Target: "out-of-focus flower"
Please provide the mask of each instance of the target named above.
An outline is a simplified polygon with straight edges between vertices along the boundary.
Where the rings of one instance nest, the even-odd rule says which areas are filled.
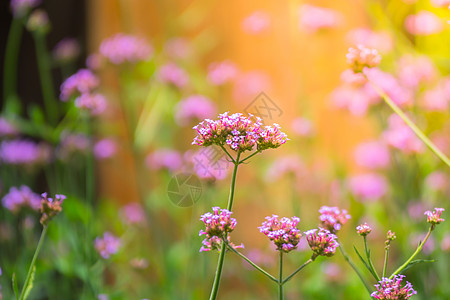
[[[436,75],[436,70],[431,60],[427,56],[422,56],[414,57],[410,55],[405,55],[399,60],[398,71],[399,69],[398,75],[401,83],[405,86],[411,88],[417,88],[422,83],[431,81]]]
[[[376,49],[368,48],[362,45],[358,45],[355,47],[350,47],[348,52],[346,56],[347,60],[347,63],[354,72],[357,73],[362,72],[366,68],[371,68],[375,67],[379,65],[381,61],[381,57]]]
[[[18,188],[16,187],[11,187],[9,191],[2,199],[2,205],[7,209],[14,213],[18,213],[20,209],[24,207],[28,207],[36,211],[40,210],[41,204],[41,197],[37,194],[33,192],[28,186],[23,185]]]
[[[357,146],[354,153],[355,160],[358,165],[371,169],[384,168],[388,166],[390,161],[390,155],[389,150],[383,142],[377,141],[371,141],[362,143]]]
[[[341,73],[340,78],[342,82],[349,85],[353,87],[360,87],[367,83],[367,79],[365,77],[362,73],[356,73],[349,69],[346,69]]]
[[[103,58],[100,54],[96,53],[91,53],[86,59],[86,66],[91,70],[98,70],[102,67],[103,63]]]
[[[438,7],[448,8],[450,5],[450,0],[432,0],[430,1],[433,6]]]
[[[108,295],[104,294],[99,294],[98,296],[98,300],[109,300],[110,299]]]
[[[146,221],[146,216],[143,207],[138,203],[129,203],[121,208],[119,214],[126,224],[132,225],[135,224],[144,224]]]
[[[423,214],[427,216],[427,222],[433,225],[434,226],[441,223],[445,221],[445,219],[441,218],[441,215],[444,210],[445,212],[445,209],[441,208],[435,208],[435,210],[433,212],[429,211],[427,211]]]
[[[356,175],[350,178],[349,183],[350,189],[354,195],[364,201],[375,201],[379,199],[385,195],[387,191],[387,183],[385,177],[381,175],[373,173],[365,173],[367,174]]]
[[[338,26],[341,22],[342,18],[341,14],[331,9],[319,7],[307,4],[303,4],[305,5],[300,6],[298,11],[299,15],[299,27],[307,32],[314,33],[319,30],[326,29],[330,29]]]
[[[190,48],[189,41],[183,38],[179,37],[169,39],[165,44],[164,47],[165,52],[169,55],[168,56],[174,59],[182,59],[188,57],[191,49]]]
[[[57,194],[55,194],[54,200],[53,198],[49,198],[47,197],[47,193],[43,193],[42,195],[41,206],[40,208],[42,215],[40,219],[40,223],[45,226],[57,215],[62,211],[62,204],[66,197],[65,195]]]
[[[121,243],[120,239],[109,232],[105,232],[102,237],[97,237],[94,242],[94,246],[96,250],[100,255],[102,258],[107,259],[112,255],[118,252],[119,249],[121,245]]]
[[[384,53],[388,52],[392,49],[393,45],[392,38],[388,32],[381,31],[379,32],[374,31],[368,28],[355,28],[347,33],[347,38],[350,44],[355,45],[362,45],[369,48],[374,48]]]
[[[53,50],[53,56],[55,60],[56,61],[60,63],[68,63],[72,62],[76,59],[77,59],[80,54],[80,46],[77,40],[73,38],[64,38],[64,39],[57,43]]]
[[[399,116],[394,114],[389,117],[388,122],[389,126],[387,130],[383,133],[383,137],[387,143],[391,146],[400,150],[405,153],[409,154],[414,153],[420,153],[424,151],[424,146],[422,142]]]
[[[30,15],[27,22],[26,26],[29,31],[32,32],[40,34],[45,34],[49,32],[50,28],[50,24],[47,13],[44,10],[40,9],[35,9]]]
[[[449,107],[450,101],[450,90],[445,84],[445,82],[442,82],[432,89],[425,91],[422,96],[420,100],[421,104],[426,110],[431,111],[447,111]]]
[[[88,112],[93,116],[97,116],[103,113],[105,110],[107,106],[107,102],[105,98],[102,94],[96,93],[83,93],[75,99],[75,106],[79,108]]]
[[[149,169],[158,170],[163,169],[167,169],[172,172],[176,171],[180,169],[182,165],[182,159],[181,155],[178,151],[167,149],[159,149],[149,154],[146,158],[146,164]]]
[[[208,67],[208,73],[207,78],[210,83],[214,85],[222,85],[231,81],[237,76],[238,70],[236,65],[232,62],[228,60],[223,61],[211,63]]]
[[[309,245],[315,256],[327,256],[329,257],[334,255],[339,244],[338,244],[336,235],[325,229],[321,228],[317,229],[313,229],[306,232],[305,233],[306,238]]]
[[[193,153],[192,152],[188,152],[185,154],[186,160],[192,162],[194,170],[196,174],[199,178],[211,180],[222,180],[226,178],[231,167],[231,163],[227,159],[224,152],[219,147],[213,146],[201,149]]]
[[[158,77],[161,81],[165,83],[170,84],[178,88],[182,88],[188,84],[189,78],[188,74],[181,68],[175,64],[171,62],[160,67],[159,71],[158,72]]]
[[[292,124],[292,128],[294,133],[300,136],[308,137],[314,134],[314,128],[312,122],[308,119],[302,117],[298,117],[293,120]]]
[[[13,14],[15,18],[19,18],[24,16],[25,15],[33,8],[39,5],[42,1],[40,0],[11,0],[10,5]]]
[[[421,243],[423,242],[423,239],[425,235],[424,233],[419,233],[415,232],[417,233],[412,233],[409,237],[409,245],[412,247],[416,247]],[[431,236],[430,236],[424,245],[421,251],[425,254],[428,255],[432,253],[435,249],[436,247],[435,243],[435,239]]]
[[[271,80],[269,75],[262,71],[251,71],[244,73],[240,74],[236,78],[233,89],[233,96],[234,100],[240,103],[250,101],[257,97],[262,91],[267,92],[271,89],[272,85]]]
[[[345,85],[337,88],[331,93],[330,97],[332,105],[340,109],[347,109],[352,115],[359,116],[364,116],[371,104],[378,102],[376,98],[366,92],[365,89],[346,86]]]
[[[0,161],[3,163],[17,165],[25,165],[29,166],[46,162],[49,158],[50,154],[50,150],[47,145],[43,144],[37,144],[29,140],[15,139],[17,140],[7,140],[3,141],[0,145]]]
[[[405,299],[405,300],[418,293],[413,289],[412,284],[406,281],[406,285],[402,286],[402,280],[406,277],[403,275],[394,275],[392,279],[387,278],[383,278],[379,283],[375,285],[377,291],[374,291],[371,295],[373,298],[382,300],[397,299],[401,300]]]
[[[63,132],[61,136],[61,140],[60,144],[57,149],[57,155],[60,159],[64,160],[74,154],[79,153],[85,153],[89,146],[89,139],[86,135],[82,134],[67,133]]]
[[[130,261],[130,265],[134,268],[139,269],[146,269],[149,265],[149,263],[147,259],[141,258],[134,258]]]
[[[289,156],[284,156],[276,159],[266,172],[267,176],[266,175],[267,180],[271,182],[279,179],[284,176],[288,174],[293,174],[296,178],[300,178],[302,174],[305,170],[305,166],[298,155],[293,155]]]
[[[334,263],[323,263],[321,267],[321,269],[324,275],[325,275],[325,279],[330,282],[338,282],[341,280],[342,270],[341,268],[338,264]]]
[[[446,234],[443,238],[441,242],[441,250],[445,252],[450,252],[450,234]]]
[[[100,54],[109,59],[111,63],[116,64],[121,64],[126,62],[131,63],[136,63],[140,61],[144,61],[149,59],[153,54],[153,49],[151,45],[143,38],[138,37],[121,33],[119,33],[103,40],[100,46],[99,50]]]
[[[117,145],[115,141],[111,139],[107,138],[105,138],[100,140],[95,143],[93,151],[96,158],[99,159],[105,159],[113,157],[116,154],[117,150]]]
[[[367,236],[372,230],[372,228],[366,223],[365,223],[356,227],[357,233],[362,236]]]
[[[269,15],[265,12],[261,11],[256,11],[244,19],[242,23],[242,27],[245,32],[249,34],[259,34],[265,32],[269,28],[271,24],[271,20]]]
[[[407,211],[408,209],[408,214],[411,218],[412,219],[416,221],[421,221],[423,217],[424,205],[421,201],[416,201],[418,202],[409,202],[408,204]]]
[[[337,207],[322,206],[319,210],[320,216],[319,218],[320,222],[319,226],[324,228],[331,232],[331,233],[335,233],[340,230],[345,223],[352,217],[348,214],[347,210],[343,209],[341,210]]]
[[[416,35],[429,35],[438,33],[443,30],[443,24],[440,18],[430,11],[422,10],[416,14],[410,15],[405,19],[405,27],[407,31],[411,34]]]
[[[71,97],[78,94],[84,94],[89,93],[95,88],[99,85],[99,80],[97,76],[93,74],[90,70],[86,69],[81,69],[74,74],[66,79],[62,84],[60,90],[61,91],[60,98],[63,101],[67,101]]]
[[[179,125],[184,126],[188,124],[192,121],[197,121],[212,117],[216,114],[217,109],[215,104],[208,98],[204,96],[200,95],[193,95],[183,99],[177,104],[175,114],[175,119]]]
[[[276,246],[276,250],[285,252],[286,254],[292,250],[296,249],[302,235],[300,230],[296,227],[300,221],[300,218],[294,216],[290,219],[286,217],[279,219],[277,215],[272,215],[272,217],[265,217],[266,221],[262,222],[262,226],[258,227],[261,233],[265,234]]]
[[[14,136],[18,134],[19,132],[17,128],[10,122],[6,119],[2,117],[0,117],[0,139],[1,137],[10,136]]]
[[[425,182],[426,186],[435,191],[441,191],[445,190],[446,187],[448,187],[449,180],[449,176],[445,173],[440,171],[435,171],[431,173],[425,178]]]

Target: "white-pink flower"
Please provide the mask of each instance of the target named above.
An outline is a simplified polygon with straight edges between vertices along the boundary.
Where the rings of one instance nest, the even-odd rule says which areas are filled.
[[[405,23],[405,27],[407,31],[411,34],[416,35],[429,35],[438,33],[443,30],[443,23],[441,19],[433,13],[429,11],[423,10],[416,14],[410,15],[406,18]]]

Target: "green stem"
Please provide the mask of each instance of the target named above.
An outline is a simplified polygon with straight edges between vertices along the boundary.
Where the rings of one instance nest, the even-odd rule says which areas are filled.
[[[227,206],[227,210],[232,211],[232,204],[233,206],[235,188],[236,178],[238,167],[241,162],[239,161],[240,155],[241,154],[238,150],[237,155],[237,156],[235,160],[233,172],[231,181],[230,192],[229,198]]]
[[[46,47],[45,40],[45,36],[38,33],[34,33],[33,36],[35,41],[39,75],[41,84],[42,93],[44,101],[44,104],[49,121],[54,126],[58,120],[58,104],[55,97],[53,83],[50,70],[50,63]]]
[[[283,300],[284,299],[283,284],[284,284],[283,279],[283,251],[280,250],[279,261],[279,285],[278,296],[279,300]]]
[[[248,258],[244,255],[232,247],[224,240],[224,241],[227,245],[228,249],[230,250],[239,256],[246,261],[256,269],[273,281],[277,283],[279,282],[278,279],[277,279],[266,271],[253,262]]]
[[[48,225],[44,225],[41,234],[38,244],[32,259],[30,266],[28,270],[27,276],[21,292],[20,295],[19,300],[24,300],[25,292],[27,288],[30,283],[32,272],[33,274],[33,269],[35,265],[37,257],[43,244],[44,239],[47,231]]]
[[[306,266],[314,261],[316,257],[314,254],[310,259],[309,259],[296,270],[282,281],[283,285],[291,279]]]
[[[8,36],[5,52],[4,68],[3,77],[3,96],[4,104],[3,108],[14,106],[18,106],[17,91],[17,70],[19,50],[20,45],[22,38],[23,32],[23,28],[22,19],[18,18],[13,18]]]
[[[426,144],[430,150],[436,154],[449,168],[450,166],[450,160],[445,154],[441,152],[433,142],[413,123],[408,117],[395,103],[391,98],[374,83],[369,80],[366,75],[364,75],[378,93],[396,114],[411,128],[418,138],[422,140]]]
[[[220,145],[220,146],[222,149],[231,160],[235,165],[236,161],[234,159],[229,153],[223,145]]]
[[[432,231],[434,228],[433,224],[432,226],[430,226],[429,230],[426,236],[423,241],[420,242],[419,245],[416,250],[406,262],[402,265],[395,271],[392,274],[389,278],[392,279],[394,276],[395,275],[399,274],[402,270],[406,268],[411,261],[417,256],[422,249],[426,242],[430,236]]]
[[[94,201],[95,195],[95,163],[93,149],[94,151],[93,131],[92,120],[90,116],[87,116],[87,122],[86,120],[88,130],[89,146],[87,157],[86,166],[86,199],[88,204],[92,206]]]
[[[244,162],[257,154],[261,152],[261,151],[258,150],[256,151],[252,154],[248,156],[244,159],[241,161],[240,162],[240,163],[244,163]]]
[[[361,281],[365,287],[369,294],[371,294],[371,289],[358,269],[350,258],[347,254],[341,243],[339,241],[339,247],[340,251],[344,258],[347,262],[352,268],[358,276]]]
[[[364,245],[366,257],[369,264],[370,269],[371,267],[371,272],[374,276],[377,281],[379,281],[381,280],[376,270],[373,265],[370,255],[370,253],[367,242],[367,237],[365,236],[363,236],[364,241]]]
[[[390,247],[389,245],[385,247],[385,253],[384,264],[382,276],[384,278],[386,277],[387,265],[388,264],[389,252]]]

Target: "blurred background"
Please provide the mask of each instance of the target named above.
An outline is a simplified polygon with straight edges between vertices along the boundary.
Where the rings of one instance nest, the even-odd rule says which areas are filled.
[[[215,206],[227,206],[231,168],[219,149],[191,145],[196,132],[191,128],[202,120],[227,111],[249,113],[262,117],[265,124],[278,123],[291,140],[282,147],[259,154],[238,169],[234,213],[238,223],[231,240],[246,247],[241,251],[270,272],[277,273],[277,255],[267,238],[257,229],[268,215],[299,216],[302,232],[318,226],[318,210],[323,204],[347,209],[353,217],[338,234],[341,242],[357,265],[362,268],[352,246],[362,249],[362,242],[354,227],[366,221],[375,229],[369,237],[375,267],[383,266],[385,233],[390,229],[398,236],[392,244],[388,270],[395,270],[415,249],[428,230],[423,212],[438,206],[449,210],[449,169],[397,118],[369,84],[348,73],[345,56],[350,46],[360,44],[377,49],[382,56],[381,65],[369,77],[398,104],[448,157],[450,153],[450,42],[448,0],[257,1],[176,1],[120,0],[62,1],[37,1],[5,1],[1,4],[2,104],[0,123],[1,206],[0,211],[0,291],[4,299],[12,299],[11,276],[15,272],[21,286],[41,231],[35,198],[42,192],[67,194],[62,213],[49,225],[49,234],[38,260],[35,283],[29,299],[207,299],[214,277],[217,253],[199,251],[202,242],[200,216]],[[286,285],[286,299],[360,299],[366,296],[364,287],[339,253],[331,258],[320,258]],[[414,299],[449,299],[450,235],[445,222],[434,231],[420,258],[437,259],[437,263],[418,264],[405,273],[419,294]],[[218,299],[272,299],[277,288],[235,255],[227,255]],[[195,185],[201,192],[192,204],[173,201],[174,181],[182,174],[195,175]],[[286,272],[293,271],[312,254],[303,238],[298,249],[286,256]],[[89,88],[84,102],[84,91],[69,88],[77,79]]]

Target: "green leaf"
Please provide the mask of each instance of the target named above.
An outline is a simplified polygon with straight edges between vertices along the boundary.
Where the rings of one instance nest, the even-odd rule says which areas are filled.
[[[37,105],[31,105],[28,110],[28,113],[32,121],[36,124],[44,124],[45,122],[45,116],[43,110]]]
[[[35,276],[36,269],[35,265],[34,265],[31,272],[30,279],[27,286],[25,287],[24,288],[24,294],[22,298],[22,300],[26,300],[28,297],[31,290],[32,289]]]
[[[15,297],[16,297],[16,300],[20,299],[19,298],[19,293],[17,284],[16,277],[15,273],[13,273],[12,278],[12,285]]]
[[[410,262],[402,271],[403,272],[410,268],[419,263],[428,263],[435,262],[435,260],[430,260],[422,259],[418,259],[420,260],[415,260]]]
[[[360,254],[356,247],[354,245],[353,247],[354,249],[360,259],[369,272],[373,275],[376,280],[377,280],[377,276],[376,275],[373,271],[369,265]]]

